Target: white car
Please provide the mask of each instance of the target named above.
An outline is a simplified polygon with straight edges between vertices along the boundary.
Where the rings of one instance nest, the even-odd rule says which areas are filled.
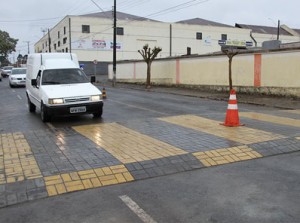
[[[13,68],[11,74],[9,76],[9,83],[10,87],[19,86],[25,86],[26,84],[26,73],[27,69],[25,68]]]
[[[12,71],[13,66],[6,66],[2,68],[2,72],[1,73],[2,77],[8,77],[11,73],[11,69]]]

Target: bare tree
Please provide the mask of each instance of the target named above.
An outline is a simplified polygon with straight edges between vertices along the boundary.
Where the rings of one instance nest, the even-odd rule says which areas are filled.
[[[233,57],[237,55],[239,52],[236,48],[232,47],[224,47],[223,49],[222,47],[222,52],[226,54],[229,59],[229,87],[231,91],[233,89],[232,78],[232,63]]]
[[[157,56],[160,51],[161,53],[162,48],[158,47],[154,47],[151,51],[151,49],[147,43],[146,45],[144,45],[142,50],[138,50],[138,51],[142,56],[144,60],[147,64],[147,73],[146,88],[150,88],[151,86],[151,65],[153,61]]]

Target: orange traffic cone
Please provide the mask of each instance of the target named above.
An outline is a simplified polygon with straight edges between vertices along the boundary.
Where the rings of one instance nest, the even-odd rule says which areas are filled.
[[[236,127],[241,126],[244,124],[240,124],[239,118],[238,111],[237,101],[236,94],[235,90],[232,89],[230,92],[230,96],[228,104],[227,112],[226,114],[225,123],[222,123],[222,125],[230,127]]]
[[[103,86],[102,93],[102,98],[105,99],[107,98],[106,94],[106,90]]]

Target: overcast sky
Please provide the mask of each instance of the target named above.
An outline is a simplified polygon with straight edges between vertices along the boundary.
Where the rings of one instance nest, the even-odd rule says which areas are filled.
[[[276,26],[278,20],[292,28],[296,28],[300,29],[300,18],[299,14],[300,8],[300,0],[251,0],[247,1],[243,0],[174,0],[170,1],[156,0],[117,0],[117,10],[122,12],[166,22],[174,22],[187,19],[200,18],[234,26],[237,23],[256,25]],[[10,0],[0,0],[1,5],[0,16],[0,30],[8,32],[11,37],[19,39],[15,54],[27,54],[27,41],[29,41],[30,48],[30,52],[33,52],[33,46],[43,35],[42,30],[50,29],[67,15],[78,15],[99,12],[100,8],[106,11],[112,9],[114,0]],[[93,1],[98,5],[96,6]]]

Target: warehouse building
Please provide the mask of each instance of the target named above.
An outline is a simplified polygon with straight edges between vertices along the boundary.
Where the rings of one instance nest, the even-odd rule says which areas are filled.
[[[158,57],[161,58],[191,54],[209,54],[215,52],[220,51],[219,40],[227,40],[250,41],[254,43],[258,47],[262,46],[263,41],[276,39],[274,32],[278,29],[270,27],[251,26],[238,24],[232,26],[198,18],[172,23],[168,23],[136,16],[120,12],[117,12],[117,60],[137,60],[142,58],[138,52],[146,43],[151,47],[157,46],[163,48]],[[95,65],[98,73],[103,74],[107,74],[107,64],[111,62],[113,57],[113,23],[112,12],[104,12],[75,16],[66,16],[35,44],[35,52],[69,52],[76,53],[81,63],[85,64],[86,73],[93,73]],[[280,39],[282,43],[299,42],[300,40],[299,33],[287,27],[284,29],[280,28]]]

